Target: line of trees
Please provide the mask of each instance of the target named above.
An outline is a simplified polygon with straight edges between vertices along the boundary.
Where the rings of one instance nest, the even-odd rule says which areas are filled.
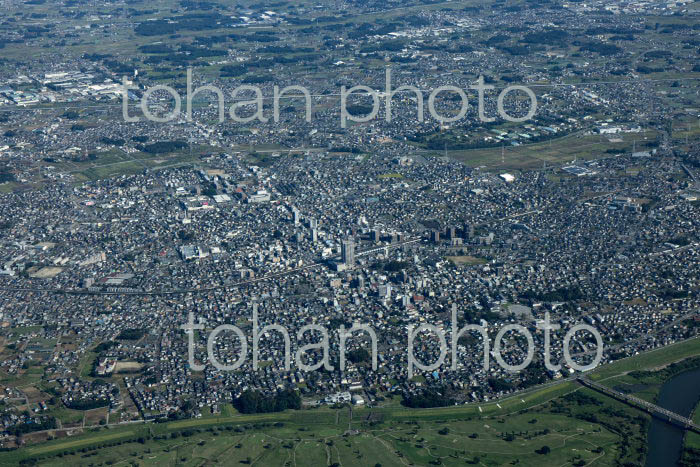
[[[403,405],[412,408],[427,408],[451,406],[455,404],[455,400],[452,398],[442,393],[435,390],[427,390],[420,393],[412,394],[404,394],[402,402]]]
[[[82,399],[69,401],[65,403],[66,407],[75,410],[91,410],[96,408],[105,407],[109,405],[109,400],[106,398],[91,398],[87,399]]]
[[[139,150],[151,154],[155,154],[168,153],[187,148],[187,143],[184,141],[162,141],[154,143],[147,145],[141,145],[135,146]]]
[[[263,413],[280,412],[289,409],[293,409],[297,410],[301,408],[301,399],[298,393],[292,390],[284,390],[279,392],[272,396],[265,395],[258,391],[252,390],[246,390],[236,399],[233,402],[234,407],[240,412],[246,414]]]
[[[56,419],[53,417],[45,417],[34,421],[25,423],[17,424],[8,428],[7,431],[10,435],[19,436],[23,434],[39,431],[47,430],[56,428]]]

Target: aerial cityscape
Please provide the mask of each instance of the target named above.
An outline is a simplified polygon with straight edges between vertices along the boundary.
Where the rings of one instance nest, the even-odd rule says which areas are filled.
[[[257,465],[262,466],[550,465],[651,466],[700,466],[700,119],[700,3],[695,1],[389,0],[294,2],[283,0],[0,0],[0,465],[81,466]]]

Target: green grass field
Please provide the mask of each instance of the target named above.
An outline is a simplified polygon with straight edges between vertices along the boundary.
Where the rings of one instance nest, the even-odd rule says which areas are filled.
[[[694,338],[625,359],[620,360],[607,365],[602,366],[594,371],[590,376],[593,380],[599,381],[629,372],[637,370],[658,368],[663,366],[683,359],[692,356],[700,355],[700,338]]]
[[[98,436],[94,436],[89,440],[94,443],[101,443],[126,438],[134,434],[134,430],[128,430],[124,431],[121,431],[117,433],[102,433]],[[61,442],[61,448],[65,450],[83,447],[86,443],[87,439],[77,439],[79,440],[65,441]],[[28,449],[28,454],[31,456],[43,454],[54,450],[51,445],[40,445]]]
[[[63,451],[76,452],[40,461],[39,465],[65,466],[128,463],[143,465],[204,465],[208,464],[278,466],[290,465],[313,466],[337,464],[351,466],[374,465],[378,463],[383,466],[426,465],[439,461],[445,465],[463,465],[478,459],[486,465],[503,465],[517,460],[523,465],[535,465],[545,462],[559,465],[575,458],[589,462],[600,457],[611,462],[614,458],[617,435],[590,423],[560,415],[529,413],[508,418],[507,425],[498,420],[480,419],[425,422],[392,422],[375,428],[368,427],[356,433],[346,434],[346,424],[310,428],[294,423],[287,423],[279,427],[269,426],[235,430],[220,428],[200,431],[186,436],[158,436],[143,443],[134,442],[99,450],[82,451],[84,440],[62,441]],[[118,442],[136,434],[132,429],[115,433],[102,432],[93,438],[95,443]],[[40,456],[49,452],[49,448],[40,446],[26,450],[31,456]],[[543,445],[551,448],[549,454],[536,453]]]
[[[687,432],[685,440],[685,447],[689,447],[700,450],[700,434],[693,432]],[[697,424],[700,424],[700,403],[695,409],[693,417],[693,421]]]
[[[502,153],[502,147],[493,148],[447,151],[449,157],[462,162],[470,166],[485,166],[489,168],[521,170],[542,168],[545,161],[548,166],[569,163],[576,159],[591,160],[609,155],[604,151],[615,150],[621,152],[631,152],[635,139],[639,148],[644,141],[654,141],[655,133],[648,133],[614,135],[624,141],[614,143],[597,135],[590,135],[582,136],[575,134],[569,135],[549,141],[518,146],[505,146]]]

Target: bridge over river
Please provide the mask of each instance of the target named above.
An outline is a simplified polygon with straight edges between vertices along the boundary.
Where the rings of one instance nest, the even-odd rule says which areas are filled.
[[[691,420],[676,413],[644,400],[621,392],[595,382],[585,377],[578,377],[577,381],[584,386],[640,409],[662,420],[673,424],[686,430],[691,430],[700,434],[700,427]]]

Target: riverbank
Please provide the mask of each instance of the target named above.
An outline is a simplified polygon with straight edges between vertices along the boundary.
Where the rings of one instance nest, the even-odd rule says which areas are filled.
[[[564,380],[486,403],[430,409],[409,409],[398,407],[353,409],[349,414],[327,408],[258,415],[221,415],[161,423],[144,423],[75,430],[71,435],[0,454],[0,464],[11,463],[15,465],[20,461],[39,457],[54,460],[56,456],[70,453],[70,459],[79,460],[82,452],[89,452],[101,446],[116,444],[137,447],[142,439],[151,451],[155,446],[150,446],[155,436],[170,436],[174,433],[229,430],[248,425],[244,437],[249,438],[256,429],[280,432],[281,438],[295,439],[300,436],[288,433],[289,426],[306,427],[311,431],[302,437],[339,436],[349,430],[361,438],[371,436],[372,431],[381,430],[389,439],[383,438],[400,453],[413,453],[416,446],[399,443],[392,436],[404,437],[399,428],[405,425],[426,424],[437,427],[440,423],[459,423],[452,428],[462,430],[472,429],[472,421],[491,426],[500,417],[499,433],[512,431],[510,421],[513,416],[534,410],[538,411],[536,418],[555,416],[551,421],[561,427],[562,433],[569,428],[577,430],[603,429],[615,434],[618,438],[602,440],[594,446],[589,444],[589,448],[599,450],[595,455],[608,457],[610,461],[623,455],[630,456],[638,449],[643,449],[646,432],[643,424],[648,423],[648,416],[633,409],[582,388],[572,381]],[[700,338],[695,338],[603,366],[591,373],[593,379],[607,382],[634,371],[655,369],[686,358],[700,355]],[[571,416],[584,417],[593,410],[602,410],[606,407],[610,408],[588,421],[588,428],[579,426]],[[619,444],[629,435],[612,432],[622,425],[634,436],[634,445]],[[457,442],[473,451],[484,449],[467,437]],[[570,401],[565,397],[574,393],[582,393],[591,397]],[[397,458],[385,465],[399,465],[402,458]],[[539,460],[540,466],[543,461],[539,454],[531,459],[528,453],[528,460]],[[275,429],[276,424],[287,425],[285,429]],[[621,423],[610,423],[617,415]],[[592,458],[582,455],[582,460],[591,462]],[[464,456],[458,455],[462,465],[465,460]],[[518,459],[525,460],[526,452]],[[416,461],[424,459],[416,454]],[[590,402],[594,397],[599,402]]]
[[[697,364],[695,368],[677,373],[665,381],[656,399],[656,404],[681,416],[690,417],[700,398],[700,359],[694,358],[688,360],[685,365],[675,365],[688,367],[693,364]],[[653,467],[670,462],[675,463],[680,460],[683,449],[683,443],[687,431],[657,418],[653,418],[649,429],[648,440],[648,455],[646,461],[646,467]]]
[[[688,431],[685,435],[683,442],[683,450],[681,454],[681,461],[678,463],[683,467],[692,467],[700,465],[700,434]],[[700,402],[695,408],[692,415],[693,422],[700,424]]]

